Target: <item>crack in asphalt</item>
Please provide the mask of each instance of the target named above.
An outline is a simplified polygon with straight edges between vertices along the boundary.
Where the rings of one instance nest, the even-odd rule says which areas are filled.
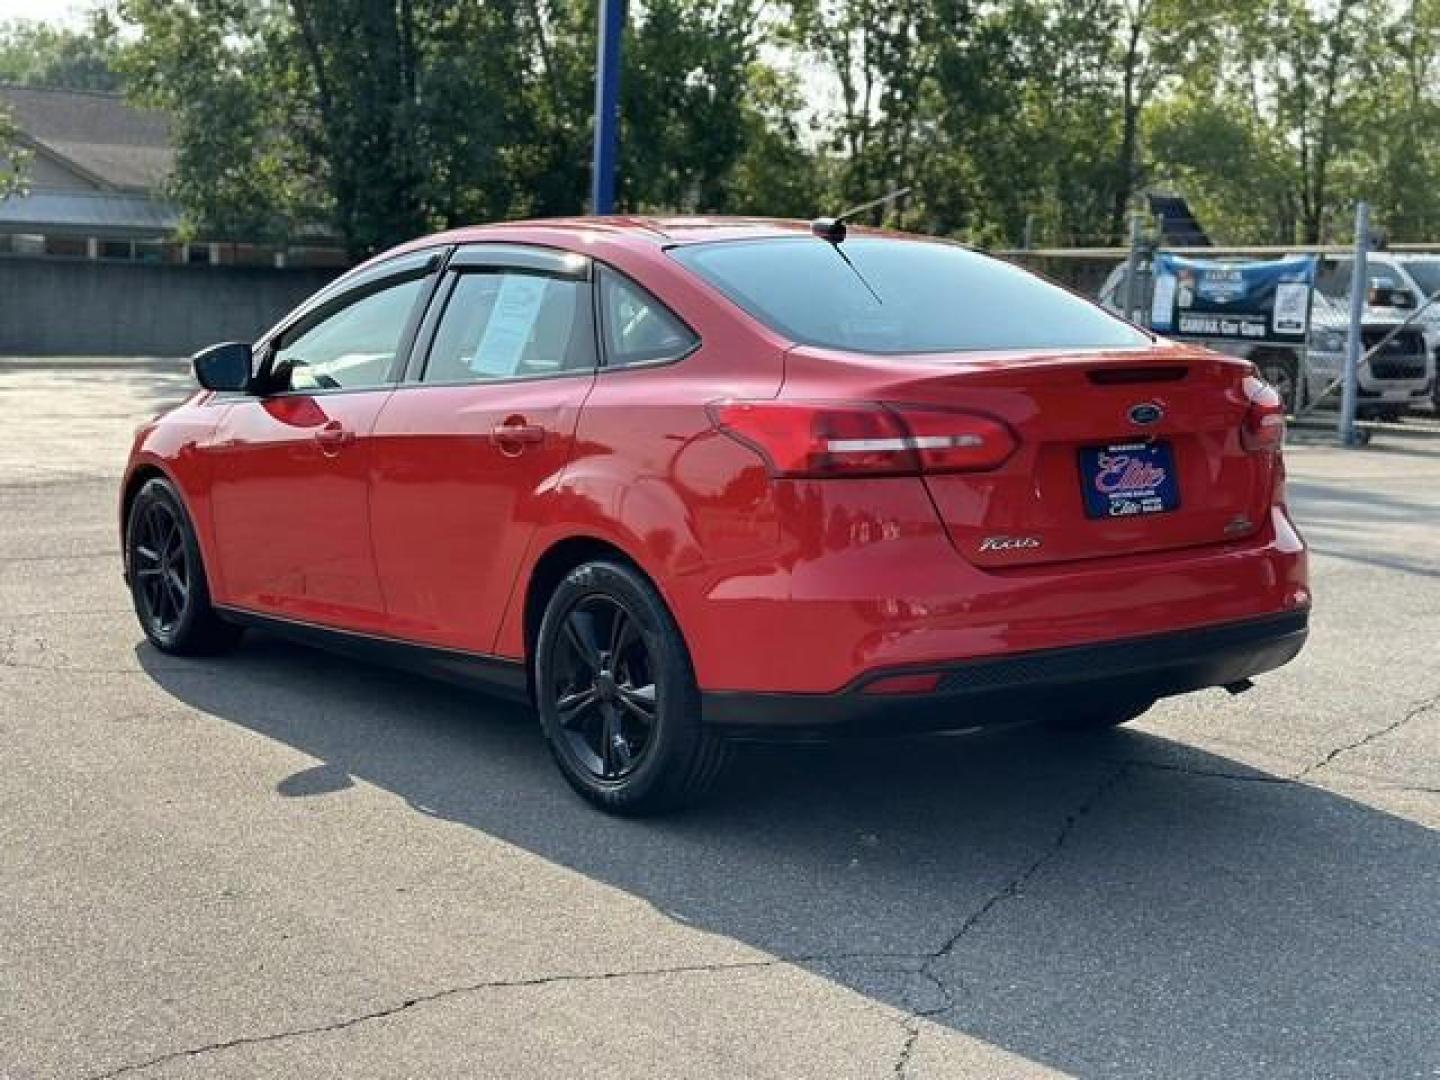
[[[113,1080],[177,1061],[242,1047],[273,1043],[292,1038],[331,1033],[394,1016],[420,1006],[464,994],[566,983],[592,982],[682,974],[704,974],[799,965],[875,959],[923,961],[916,973],[931,982],[940,992],[943,1002],[927,1009],[912,1009],[900,1022],[906,1036],[893,1068],[894,1076],[903,1078],[920,1035],[920,1021],[954,1009],[954,995],[949,985],[931,968],[934,963],[952,954],[967,935],[1003,902],[1021,895],[1027,883],[1063,850],[1079,824],[1130,771],[1128,762],[1107,775],[1065,819],[1053,839],[1040,854],[985,899],[939,947],[931,952],[903,953],[864,952],[801,954],[751,961],[689,965],[585,974],[560,974],[520,979],[478,981],[411,997],[385,1007],[324,1023],[218,1041],[169,1052],[88,1075],[84,1080]]]
[[[1129,767],[1177,773],[1182,775],[1239,782],[1283,786],[1303,784],[1307,778],[1324,769],[1344,755],[1361,748],[1394,732],[1428,712],[1440,707],[1440,694],[1435,694],[1420,701],[1398,719],[1366,733],[1358,738],[1329,750],[1320,758],[1290,776],[1255,773],[1243,773],[1199,768],[1170,762],[1148,761],[1131,758],[1109,758],[1104,760]],[[1387,789],[1432,793],[1438,789],[1406,785],[1378,785]]]
[[[121,477],[101,474],[69,471],[58,471],[51,474],[43,475],[31,479],[8,481],[0,481],[0,492],[29,492],[61,486],[118,485]]]
[[[892,1072],[896,1080],[904,1080],[921,1035],[920,1021],[938,1016],[950,1011],[954,1006],[953,996],[949,988],[938,977],[930,976],[948,1000],[945,1005],[923,1010],[914,1010],[902,1019],[902,1027],[906,1036],[898,1054]]]
[[[1080,824],[1111,791],[1128,775],[1132,762],[1122,762],[1098,783],[1076,808],[1067,815],[1051,841],[1039,855],[984,900],[936,950],[925,955],[918,973],[932,981],[944,997],[944,1004],[926,1010],[912,1010],[903,1021],[907,1036],[894,1064],[893,1075],[899,1080],[903,1080],[919,1039],[921,1020],[950,1011],[955,1005],[953,989],[932,969],[935,963],[953,954],[965,938],[971,933],[1000,905],[1023,894],[1025,888],[1041,870],[1061,853]]]
[[[908,1071],[909,1063],[918,1042],[920,1034],[920,1029],[918,1020],[919,1014],[914,1014],[906,1020],[905,1027],[906,1037],[897,1057],[892,1074],[899,1080],[903,1080]]]
[[[103,1072],[88,1074],[83,1080],[112,1080],[173,1062],[246,1046],[268,1044],[292,1038],[336,1032],[403,1013],[419,1006],[461,995],[491,990],[520,989],[555,984],[597,982],[671,975],[720,973],[853,960],[912,960],[934,955],[923,953],[862,952],[799,954],[779,956],[761,960],[689,965],[580,974],[560,974],[508,980],[490,980],[464,984],[412,997],[386,1007],[329,1022],[262,1034],[237,1037],[164,1053],[142,1061],[124,1064]],[[942,981],[927,972],[926,977],[930,978],[946,997],[947,1003],[937,1008],[913,1011],[901,1021],[908,1032],[916,1019],[938,1015],[953,1007],[953,999]]]
[[[463,994],[565,983],[765,969],[777,966],[880,959],[921,961],[914,973],[934,984],[943,1002],[926,1009],[911,1009],[899,1021],[905,1037],[893,1064],[892,1075],[902,1080],[907,1074],[922,1032],[920,1021],[949,1011],[955,1007],[954,990],[932,967],[953,953],[1003,903],[1022,896],[1027,885],[1064,849],[1080,825],[1095,808],[1133,769],[1140,768],[1229,781],[1275,785],[1298,785],[1339,758],[1393,732],[1440,705],[1440,693],[1418,702],[1398,719],[1333,749],[1291,777],[1194,768],[1180,764],[1129,759],[1108,759],[1115,766],[1065,818],[1051,841],[1038,855],[991,894],[933,951],[909,953],[840,953],[779,956],[764,960],[581,974],[563,974],[471,983],[412,997],[386,1007],[326,1023],[219,1041],[171,1052],[92,1075],[88,1080],[106,1080],[143,1071],[172,1062],[241,1047],[346,1030],[430,1003]],[[21,667],[10,659],[13,642],[0,639],[0,666]],[[1431,788],[1404,788],[1410,790],[1434,793]]]
[[[406,1012],[416,1007],[460,995],[490,990],[528,988],[553,984],[592,982],[682,974],[698,974],[763,969],[793,962],[785,958],[777,957],[773,959],[712,964],[681,965],[670,967],[584,974],[560,974],[520,979],[482,981],[448,988],[413,997],[383,1008],[325,1023],[213,1042],[196,1047],[173,1051],[142,1061],[122,1065],[104,1072],[89,1074],[84,1080],[106,1080],[143,1071],[175,1061],[203,1056],[240,1047],[273,1043],[293,1038],[341,1031]]]
[[[931,1008],[909,1010],[899,1021],[905,1037],[893,1063],[892,1076],[904,1080],[922,1034],[921,1021],[951,1011],[955,1006],[954,990],[932,967],[953,953],[1003,903],[1022,896],[1027,885],[1062,852],[1084,820],[1136,767],[1229,781],[1292,786],[1344,755],[1392,732],[1440,705],[1440,693],[1418,703],[1399,719],[1335,749],[1293,777],[1243,774],[1131,759],[1109,760],[1115,766],[1064,819],[1048,846],[976,907],[938,948],[928,952],[864,952],[801,954],[749,961],[577,974],[560,974],[517,979],[474,982],[411,997],[385,1007],[325,1023],[224,1040],[171,1052],[90,1075],[86,1080],[112,1080],[173,1062],[247,1046],[267,1044],[294,1038],[341,1031],[406,1012],[416,1007],[464,994],[558,984],[766,969],[781,966],[864,960],[921,961],[914,973],[933,984],[943,1000]],[[1430,788],[1405,788],[1430,793]]]
[[[1294,777],[1278,776],[1265,774],[1249,775],[1213,770],[1197,769],[1171,763],[1151,762],[1130,759],[1123,763],[1142,769],[1170,772],[1176,774],[1195,777],[1282,787],[1309,786],[1301,777],[1309,774],[1303,772]],[[1440,794],[1440,787],[1395,783],[1380,783],[1368,781],[1362,785],[1366,790],[1428,794]]]
[[[1289,777],[1259,773],[1253,774],[1236,773],[1220,770],[1201,769],[1174,763],[1123,758],[1121,759],[1106,759],[1113,763],[1143,769],[1176,773],[1182,775],[1242,782],[1285,786],[1298,782]]]
[[[1405,715],[1391,723],[1374,730],[1353,741],[1336,747],[1298,773],[1293,779],[1299,781],[1327,767],[1343,755],[1362,748],[1367,745],[1390,734],[1440,705],[1440,692],[1421,701],[1410,709]]]
[[[962,940],[978,926],[1001,903],[1019,896],[1038,872],[1061,852],[1080,823],[1094,808],[1130,772],[1130,764],[1124,763],[1106,776],[1076,808],[1068,814],[1050,844],[1024,869],[987,898],[935,952],[930,955],[923,970],[929,970],[929,964],[951,955]]]

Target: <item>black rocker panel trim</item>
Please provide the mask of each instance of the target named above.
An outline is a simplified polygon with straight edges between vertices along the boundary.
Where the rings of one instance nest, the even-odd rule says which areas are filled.
[[[521,660],[432,646],[384,636],[340,629],[237,608],[217,605],[217,611],[228,621],[257,628],[324,650],[409,671],[461,685],[482,689],[514,701],[529,703],[529,695],[526,668]]]

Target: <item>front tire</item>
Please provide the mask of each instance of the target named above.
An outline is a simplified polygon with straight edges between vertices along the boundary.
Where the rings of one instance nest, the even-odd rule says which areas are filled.
[[[198,540],[183,504],[170,481],[156,477],[145,483],[133,500],[126,525],[126,567],[134,608],[147,638],[159,651],[179,655],[209,655],[229,649],[239,640],[241,628],[223,621],[212,606]]]
[[[580,795],[607,812],[632,816],[672,810],[697,800],[712,785],[728,754],[725,742],[701,725],[699,693],[687,649],[676,623],[653,585],[632,568],[617,562],[590,562],[575,568],[561,581],[546,606],[538,634],[534,684],[543,733],[563,776]]]

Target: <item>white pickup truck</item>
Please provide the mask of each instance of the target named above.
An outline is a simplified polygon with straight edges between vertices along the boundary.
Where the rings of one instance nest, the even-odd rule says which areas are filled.
[[[1211,348],[1251,360],[1283,397],[1290,412],[1318,401],[1341,374],[1348,337],[1349,293],[1354,260],[1347,256],[1324,256],[1317,271],[1308,347],[1226,340],[1205,341]],[[1437,355],[1440,351],[1440,305],[1439,301],[1399,333],[1359,372],[1359,416],[1391,419],[1434,396],[1440,408],[1440,392],[1436,378]],[[1440,287],[1440,255],[1404,255],[1377,251],[1367,257],[1367,277],[1370,283],[1362,325],[1362,343],[1366,349],[1376,345]],[[1141,325],[1148,325],[1151,281],[1151,265],[1147,259],[1140,262],[1129,318]],[[1114,267],[1097,296],[1101,304],[1111,311],[1123,315],[1126,263]],[[1325,398],[1326,403],[1339,403],[1338,391]]]

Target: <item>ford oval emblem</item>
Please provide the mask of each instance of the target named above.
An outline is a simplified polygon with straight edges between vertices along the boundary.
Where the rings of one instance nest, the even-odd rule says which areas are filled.
[[[1151,425],[1160,421],[1164,415],[1164,410],[1160,405],[1152,402],[1144,402],[1132,406],[1127,413],[1131,422],[1137,425]]]

